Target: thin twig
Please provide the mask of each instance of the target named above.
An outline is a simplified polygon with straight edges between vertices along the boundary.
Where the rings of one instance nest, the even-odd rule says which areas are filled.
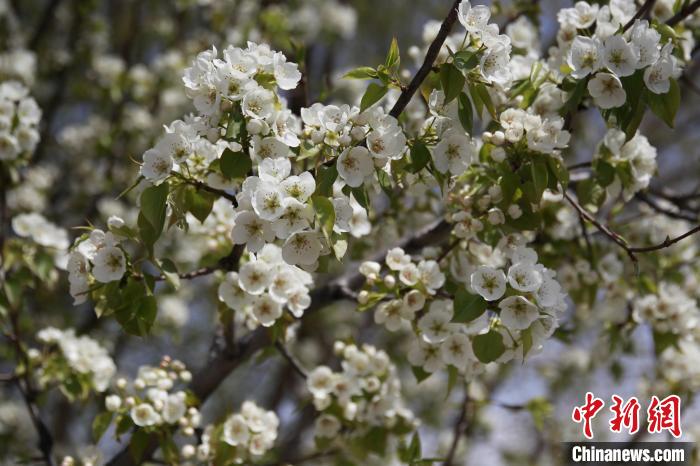
[[[656,1],[657,0],[646,0],[645,2],[639,9],[635,14],[623,27],[622,32],[626,32],[636,21],[643,18],[653,7]]]
[[[640,253],[652,252],[667,248],[699,232],[700,232],[700,225],[696,226],[685,233],[674,238],[668,237],[662,242],[658,244],[650,246],[636,247],[629,246],[625,240],[617,233],[612,230],[606,225],[600,222],[589,212],[584,208],[567,193],[565,191],[563,195],[576,210],[580,216],[590,223],[594,225],[597,229],[623,249],[635,264],[638,262],[635,254]]]
[[[664,207],[660,205],[654,200],[646,194],[640,192],[635,195],[635,198],[652,208],[656,212],[667,216],[673,218],[694,222],[698,221],[698,215],[694,216],[677,211],[672,210]]]
[[[444,466],[452,466],[454,459],[460,440],[464,433],[467,426],[467,410],[469,403],[469,395],[467,390],[465,387],[465,392],[464,399],[461,405],[459,415],[453,427],[452,442],[444,463]]]
[[[607,226],[598,221],[593,215],[584,208],[565,191],[564,190],[563,195],[567,200],[578,212],[579,216],[595,226],[600,231],[625,250],[632,261],[636,263],[637,259],[631,251],[626,242],[620,235],[613,231]]]
[[[390,112],[390,115],[396,118],[401,114],[410,101],[412,97],[432,70],[433,64],[437,58],[442,47],[453,26],[457,19],[458,9],[460,0],[455,0],[448,14],[443,22],[437,35],[429,47],[422,65],[414,76],[408,86],[400,95]]]
[[[275,346],[280,353],[289,363],[296,373],[300,375],[305,380],[308,376],[306,370],[302,368],[300,364],[296,360],[287,350],[283,343],[276,341]]]

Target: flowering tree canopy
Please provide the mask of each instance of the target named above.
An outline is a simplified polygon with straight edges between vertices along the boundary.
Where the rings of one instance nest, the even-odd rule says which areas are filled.
[[[700,31],[700,0],[542,2],[432,2],[441,19],[428,21],[409,42],[365,1],[194,1],[0,0],[0,321],[5,339],[0,350],[0,459],[53,464],[286,464],[353,465],[556,464],[559,442],[575,438],[569,407],[590,388],[603,386],[642,397],[677,395],[687,404],[700,385],[700,298],[698,157],[694,150],[693,60]],[[363,52],[338,73],[333,66],[358,29],[375,21],[379,33],[362,39],[381,49],[381,60]],[[413,20],[414,6],[400,1],[397,12]]]

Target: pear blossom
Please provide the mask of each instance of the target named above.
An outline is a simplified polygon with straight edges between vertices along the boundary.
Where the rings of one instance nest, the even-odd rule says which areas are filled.
[[[433,151],[433,156],[436,168],[442,173],[449,172],[454,175],[458,175],[464,172],[468,168],[476,154],[476,149],[470,138],[462,132],[458,130],[448,130],[443,136],[439,143],[435,147]]]
[[[311,231],[306,231],[302,232],[297,232],[291,235],[286,241],[282,249],[282,254],[284,259],[288,264],[297,265],[310,265],[316,262],[320,254],[322,247],[319,237],[319,233]]]
[[[572,76],[578,79],[580,79],[594,72],[600,68],[602,63],[601,56],[602,55],[601,44],[597,39],[583,36],[577,36],[572,43],[569,53],[567,63],[572,69]]]
[[[619,77],[629,76],[635,71],[639,61],[639,52],[620,35],[614,35],[607,38],[603,43],[602,62],[612,73]]]
[[[599,72],[588,82],[587,87],[589,92],[593,98],[596,105],[604,109],[620,107],[625,103],[627,96],[618,77],[612,74]]]
[[[505,294],[506,288],[506,277],[502,270],[480,265],[471,275],[470,282],[472,289],[488,301],[495,301],[499,299]]]
[[[501,320],[505,326],[511,329],[518,330],[526,329],[538,318],[539,314],[537,307],[526,298],[521,296],[511,296],[504,299],[499,303],[500,315]]]
[[[348,186],[355,187],[361,186],[366,178],[374,172],[374,167],[371,156],[366,148],[360,146],[356,146],[346,150],[338,157],[337,164],[338,173]]]

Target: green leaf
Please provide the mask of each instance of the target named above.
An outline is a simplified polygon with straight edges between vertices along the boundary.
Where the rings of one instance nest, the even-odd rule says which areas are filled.
[[[448,399],[457,382],[459,378],[459,370],[454,366],[450,365],[447,366],[448,376],[448,381],[446,394],[445,396],[445,400]]]
[[[440,67],[440,79],[445,98],[444,104],[446,105],[454,99],[461,93],[465,83],[465,78],[461,71],[452,64],[446,63]]]
[[[546,162],[540,159],[535,159],[531,164],[531,174],[535,195],[536,203],[539,203],[546,188],[548,183],[548,168]]]
[[[479,360],[484,364],[492,362],[496,360],[505,352],[505,348],[502,335],[494,330],[492,330],[487,333],[475,336],[472,343],[474,353]]]
[[[521,340],[523,347],[523,360],[532,348],[533,344],[533,340],[532,331],[530,327],[521,331]]]
[[[93,440],[96,444],[100,440],[103,435],[108,428],[112,420],[113,416],[113,412],[104,412],[97,415],[93,421],[92,426],[92,430]]]
[[[393,190],[390,176],[387,172],[380,168],[376,170],[377,178],[381,188],[390,198],[393,194]]]
[[[656,355],[659,355],[664,352],[667,348],[672,347],[677,347],[679,340],[679,335],[671,332],[660,332],[654,331],[653,334]]]
[[[380,85],[376,83],[370,83],[367,88],[361,100],[360,111],[363,112],[381,99],[386,94],[388,90],[387,86]]]
[[[461,92],[458,97],[458,116],[461,124],[465,131],[470,134],[472,133],[473,125],[473,112],[471,102],[468,96],[463,92]]]
[[[389,69],[400,63],[400,53],[397,39],[395,36],[392,40],[388,54],[385,61],[385,67]]]
[[[455,54],[453,59],[454,65],[458,68],[463,71],[468,71],[474,68],[479,62],[479,56],[477,53],[465,50],[464,51],[460,51]]]
[[[345,79],[358,79],[362,80],[367,79],[373,79],[378,77],[377,72],[374,68],[368,67],[358,67],[346,73],[343,77]]]
[[[601,159],[594,162],[594,167],[596,176],[595,178],[602,187],[606,187],[610,185],[614,181],[615,177],[615,169],[613,166]]]
[[[335,164],[329,165],[331,166],[322,165],[318,168],[316,177],[317,183],[316,194],[326,197],[331,197],[333,192],[333,184],[337,178],[338,174],[337,168]]]
[[[552,174],[559,183],[564,187],[568,186],[569,180],[569,173],[565,165],[559,159],[552,157],[548,157],[547,162]]]
[[[680,105],[680,89],[675,79],[670,79],[670,89],[666,94],[658,95],[648,91],[646,94],[647,101],[653,113],[665,122],[669,127],[673,128],[674,124],[675,116]]]
[[[567,100],[560,110],[560,115],[565,116],[577,110],[579,105],[585,94],[587,83],[587,79],[583,79],[576,81],[575,85]]]
[[[141,429],[137,429],[133,434],[130,441],[129,446],[129,451],[131,455],[133,460],[138,464],[140,464],[144,452],[149,442],[150,438],[149,434],[145,430]]]
[[[332,202],[327,198],[323,196],[312,196],[312,204],[317,216],[320,228],[329,243],[331,238],[335,221],[335,211]]]
[[[229,179],[245,179],[252,168],[252,161],[249,156],[242,152],[233,152],[230,148],[226,148],[219,160],[219,165],[223,176]]]
[[[533,422],[538,430],[542,431],[546,418],[550,416],[553,410],[551,403],[546,398],[535,398],[526,403],[526,408],[530,413],[533,419]]]
[[[520,180],[517,174],[507,171],[501,176],[500,184],[499,182],[502,192],[503,202],[510,206],[513,199],[513,197],[520,185]]]
[[[351,192],[356,201],[365,209],[369,209],[369,204],[370,204],[367,193],[364,187],[360,186],[361,187],[351,188]]]
[[[385,428],[379,427],[372,427],[363,438],[362,443],[368,450],[381,456],[385,456],[388,439],[388,432]]]
[[[490,95],[486,86],[482,83],[478,83],[475,87],[477,93],[481,101],[486,108],[490,115],[494,120],[498,120],[498,116]]]
[[[411,369],[416,379],[417,383],[421,383],[424,380],[428,378],[432,375],[432,373],[425,371],[422,367],[416,366],[411,366]]]
[[[458,323],[465,323],[470,322],[478,318],[486,311],[487,303],[483,297],[477,294],[475,295],[468,293],[464,288],[460,288],[456,294],[454,304],[455,312],[452,321]]]
[[[169,184],[165,182],[159,185],[146,188],[142,193],[140,197],[140,209],[143,216],[153,228],[154,232],[159,236],[163,229],[166,215],[166,211],[167,199],[169,191]]]
[[[409,445],[402,444],[399,449],[399,458],[403,463],[413,464],[415,461],[420,459],[422,455],[421,441],[418,430],[416,431],[413,436]]]
[[[185,192],[185,202],[187,211],[191,212],[202,224],[211,213],[216,196],[213,194],[206,191],[198,191],[193,186]]]
[[[131,429],[134,425],[134,424],[130,416],[127,414],[118,417],[117,419],[115,432],[117,439],[122,435]]]
[[[411,173],[417,173],[427,166],[431,158],[430,152],[426,146],[422,141],[416,141],[411,148],[410,154],[411,158],[411,162],[408,168]]]
[[[154,296],[148,294],[146,289],[141,283],[134,281],[130,281],[121,291],[118,297],[118,304],[114,311],[115,317],[125,331],[131,334],[139,336],[143,336],[149,333],[157,315],[157,302]]]

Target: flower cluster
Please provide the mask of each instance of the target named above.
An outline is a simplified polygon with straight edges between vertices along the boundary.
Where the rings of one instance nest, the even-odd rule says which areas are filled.
[[[622,190],[625,199],[629,200],[635,193],[648,187],[649,183],[657,168],[656,158],[657,154],[656,148],[650,144],[647,138],[639,133],[629,140],[627,140],[625,133],[612,127],[605,135],[594,156],[594,160],[601,160],[612,166],[615,170],[615,183],[609,187],[613,192]]]
[[[285,115],[277,115],[275,109],[277,98],[275,94],[264,86],[265,83],[273,83],[283,90],[294,89],[301,78],[297,65],[287,61],[283,53],[273,51],[266,45],[249,42],[246,49],[230,46],[223,50],[221,59],[216,48],[200,53],[194,61],[191,67],[186,69],[183,79],[187,92],[199,112],[206,116],[214,116],[229,107],[231,102],[241,102],[243,113],[252,118],[273,126],[276,121],[273,117]]]
[[[335,353],[342,357],[342,371],[336,372],[325,366],[319,366],[310,373],[307,380],[307,387],[313,398],[314,407],[322,414],[316,419],[315,434],[318,442],[330,442],[346,429],[351,429],[350,435],[364,434],[372,427],[384,428],[398,435],[402,435],[414,429],[414,416],[404,405],[400,395],[401,384],[396,374],[396,370],[386,353],[369,345],[358,346],[337,341],[334,346]]]
[[[509,260],[511,264],[506,273],[500,268],[480,266],[471,274],[470,283],[471,289],[493,305],[498,302],[500,322],[511,331],[517,332],[528,328],[537,321],[545,330],[556,327],[556,317],[566,309],[565,296],[561,291],[561,287],[555,278],[557,273],[537,263],[537,254],[532,248],[518,247],[509,252]]]
[[[679,76],[680,72],[678,61],[673,55],[673,43],[661,44],[662,35],[645,20],[637,20],[628,31],[621,34],[617,32],[621,26],[631,19],[637,8],[633,1],[622,1],[600,7],[580,1],[572,8],[562,9],[557,16],[561,27],[558,37],[560,52],[566,54],[566,63],[571,71],[571,76],[577,79],[582,79],[591,75],[587,88],[596,105],[604,109],[620,107],[627,101],[626,92],[620,79],[632,75],[638,70],[643,70],[643,80],[647,89],[654,94],[666,94],[670,88],[670,80]],[[582,30],[589,31],[594,27],[594,34],[581,34]]]
[[[497,131],[492,134],[486,135],[489,142],[497,146],[502,146],[505,141],[512,144],[516,144],[524,138],[528,149],[535,152],[550,154],[567,147],[570,139],[570,133],[564,129],[564,119],[558,116],[551,116],[543,118],[539,115],[520,109],[508,108],[500,114],[499,121],[503,131]],[[491,151],[491,155],[497,162],[504,159],[504,149],[500,147]]]
[[[209,463],[215,458],[224,457],[236,464],[243,464],[261,457],[272,448],[278,435],[279,419],[273,411],[268,411],[258,406],[253,401],[245,401],[242,405],[239,413],[232,414],[221,424],[207,426],[204,431],[201,442],[196,449],[190,445],[184,446],[181,451],[184,458],[189,459],[195,456],[197,460]]]
[[[195,117],[185,121],[177,120],[165,127],[165,132],[158,140],[155,146],[143,153],[143,163],[141,167],[141,175],[153,184],[158,184],[167,178],[174,172],[183,173],[203,181],[205,180],[213,186],[227,187],[224,180],[216,173],[209,170],[211,163],[220,158],[225,149],[230,149],[238,151],[242,148],[235,142],[228,143],[222,139],[212,143],[208,138],[210,129],[201,117]]]
[[[445,284],[445,277],[436,261],[420,259],[417,263],[402,249],[397,247],[388,251],[385,262],[389,270],[383,276],[381,264],[371,261],[362,262],[359,271],[365,276],[367,286],[376,288],[381,294],[374,297],[394,294],[396,298],[381,302],[377,307],[374,317],[376,323],[384,325],[388,330],[393,331],[400,329],[403,324],[413,322],[416,313],[423,308],[427,297],[433,296]],[[365,289],[358,296],[359,305],[367,305],[373,297],[369,290]]]
[[[39,245],[62,252],[67,250],[70,244],[66,230],[61,228],[49,221],[40,214],[32,212],[30,213],[20,214],[12,218],[12,227],[15,233],[21,237],[30,238]]]
[[[634,300],[633,307],[633,317],[638,322],[649,322],[655,331],[662,333],[669,333],[686,336],[695,331],[699,322],[700,310],[695,299],[689,296],[679,285],[663,282],[659,284],[657,293],[645,295]]]
[[[200,415],[191,398],[185,391],[176,389],[178,382],[185,383],[189,382],[193,376],[179,360],[173,360],[165,356],[158,367],[148,366],[139,367],[137,376],[130,385],[126,379],[121,378],[116,381],[116,393],[108,395],[105,399],[105,405],[107,412],[114,413],[110,419],[116,418],[115,423],[119,424],[124,418],[128,419],[137,427],[152,430],[168,426],[179,425],[186,436],[193,437],[200,422]]]
[[[0,83],[0,162],[12,162],[24,156],[31,155],[39,141],[38,125],[41,119],[41,110],[35,100],[29,95],[29,91],[24,85],[17,81],[8,81]]]
[[[494,254],[486,261],[490,265],[475,265],[487,259],[474,254],[474,259],[468,254],[455,254],[451,268],[454,278],[465,284],[467,294],[454,300],[438,299],[432,302],[427,310],[418,320],[415,328],[419,337],[412,346],[408,354],[409,362],[428,373],[434,372],[450,365],[469,379],[484,368],[481,364],[494,361],[504,363],[517,357],[524,358],[534,349],[538,349],[543,341],[552,334],[558,325],[558,318],[567,307],[559,284],[555,279],[555,273],[537,262],[537,255],[533,250],[517,244],[505,243],[501,252]],[[491,353],[484,351],[484,345],[502,348]]]
[[[31,349],[29,355],[32,365],[36,364],[37,377],[41,384],[59,382],[63,391],[70,397],[79,397],[83,398],[88,395],[90,389],[103,393],[108,387],[110,382],[116,371],[116,367],[107,350],[94,340],[84,335],[76,336],[75,331],[70,329],[64,331],[51,327],[38,331],[37,340],[46,346],[41,350]]]
[[[388,161],[402,158],[406,148],[406,137],[396,118],[387,114],[381,106],[373,106],[361,113],[358,107],[328,105],[316,104],[301,110],[303,124],[302,137],[310,146],[338,155],[336,167],[341,180],[350,187],[360,187],[374,172],[376,167],[385,167]],[[366,147],[359,145],[366,137]]]
[[[686,389],[690,391],[695,391],[700,389],[700,366],[697,362],[700,357],[700,348],[695,340],[680,339],[676,346],[667,347],[661,354],[658,366],[662,375],[674,390]]]
[[[239,272],[228,272],[218,289],[219,299],[236,312],[237,318],[244,321],[249,329],[260,325],[268,327],[274,324],[282,315],[285,307],[297,318],[302,316],[304,311],[310,305],[309,286],[313,283],[310,274],[295,266],[290,265],[283,260],[283,251],[275,244],[267,244],[256,254],[251,254],[250,260],[241,266]]]
[[[91,278],[100,283],[107,283],[121,279],[127,270],[127,258],[120,246],[120,239],[115,234],[98,229],[94,229],[88,235],[84,235],[77,239],[69,257],[67,268],[69,275],[70,291],[76,305],[86,301],[88,291],[92,282]],[[123,221],[118,218],[111,218],[110,225],[123,225]]]
[[[475,49],[487,48],[480,59],[480,71],[483,77],[489,82],[505,85],[509,83],[512,77],[510,73],[509,63],[512,46],[510,36],[503,34],[499,34],[498,24],[488,22],[491,15],[490,7],[483,5],[471,6],[470,1],[462,1],[458,8],[458,19],[467,31],[473,43]]]

